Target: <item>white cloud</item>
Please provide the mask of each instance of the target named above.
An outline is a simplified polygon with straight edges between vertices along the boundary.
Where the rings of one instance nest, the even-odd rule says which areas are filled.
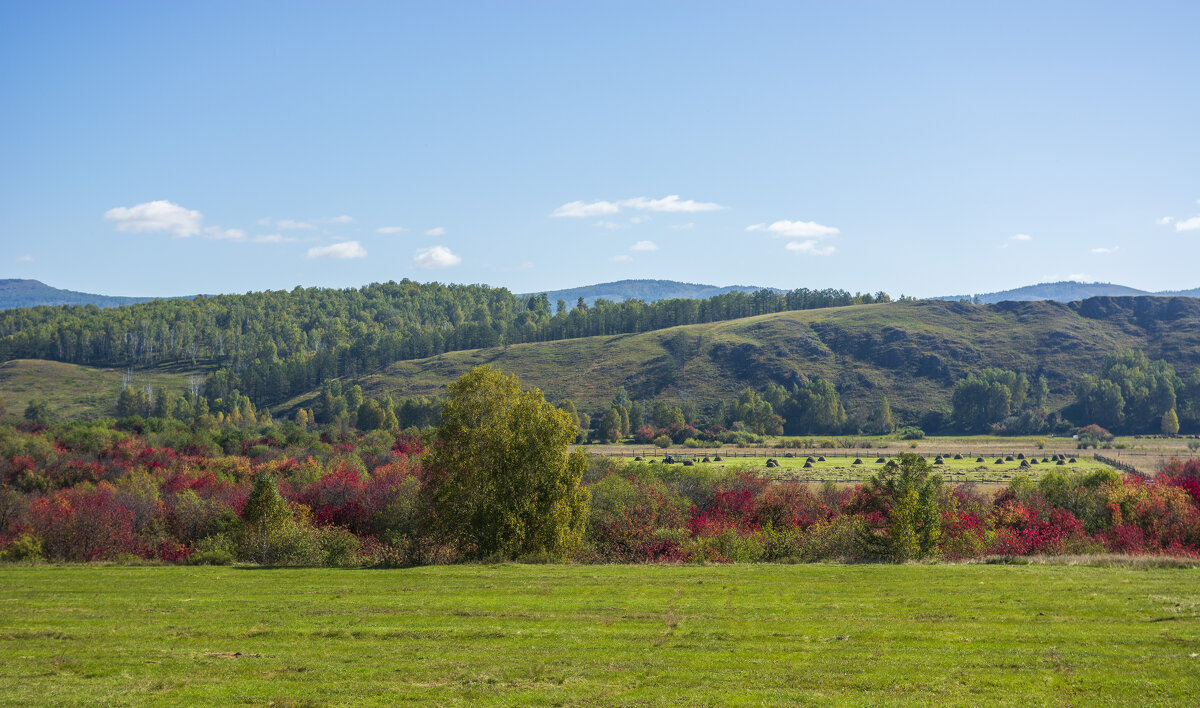
[[[242,241],[246,239],[246,232],[240,229],[225,229],[215,226],[211,226],[204,229],[204,234],[209,238],[220,240]]]
[[[709,202],[699,202],[692,200],[680,200],[679,195],[670,195],[661,199],[651,199],[640,197],[621,201],[619,205],[629,207],[634,209],[658,212],[698,212],[720,210],[725,208],[721,205]]]
[[[446,233],[446,229],[442,226],[438,226],[427,230],[423,233],[428,236],[433,236],[435,237],[444,235]]]
[[[351,223],[355,221],[353,217],[346,215],[340,215],[342,216],[333,217],[326,220],[328,223],[335,224],[346,224]]]
[[[600,200],[591,202],[575,201],[564,204],[553,211],[550,216],[555,217],[569,217],[582,218],[609,215],[618,213],[624,208],[642,211],[681,213],[712,211],[724,209],[724,206],[710,202],[698,202],[694,200],[681,200],[678,195],[669,195],[660,199],[654,199],[643,197],[613,201]],[[634,217],[631,223],[639,223],[647,217]]]
[[[1028,234],[1016,234],[1009,237],[1009,241],[1028,242],[1033,241],[1033,237]]]
[[[1185,220],[1179,221],[1175,223],[1175,228],[1177,232],[1191,231],[1200,230],[1200,216],[1196,216]]]
[[[1174,217],[1169,216],[1165,216],[1156,220],[1156,224],[1161,225],[1169,225],[1174,221]]]
[[[166,200],[159,200],[138,204],[132,207],[118,207],[110,209],[104,214],[104,218],[114,221],[118,231],[134,233],[145,233],[168,232],[174,238],[183,238],[196,235],[201,232],[203,217],[199,211],[190,210]]]
[[[614,262],[628,262],[632,261],[632,257],[627,254],[620,254],[613,256],[609,259]]]
[[[840,233],[839,228],[827,226],[811,221],[806,222],[798,221],[780,220],[768,224],[762,223],[748,226],[745,231],[754,232],[765,232],[777,237],[800,238],[818,238],[836,235]]]
[[[384,226],[386,227],[381,227],[376,230],[378,234],[396,234],[408,231],[408,229],[404,227],[400,226]]]
[[[638,215],[630,218],[630,224],[639,224],[651,220],[651,217]]]
[[[785,246],[786,250],[799,254],[823,256],[832,255],[837,249],[833,246],[818,247],[815,239],[801,242],[790,242]]]
[[[317,228],[313,223],[306,221],[301,221],[289,219],[285,219],[277,222],[276,223],[277,228],[287,230],[309,230]]]
[[[657,251],[658,247],[654,242],[646,240],[636,242],[630,248],[630,250],[640,252],[648,252]]]
[[[695,223],[687,223],[683,224],[676,224],[668,227],[675,230],[691,230],[695,228]]]
[[[32,255],[27,254],[16,257],[14,260],[19,263],[26,263],[33,262],[36,258]]]
[[[413,261],[415,266],[424,269],[432,269],[452,267],[461,264],[462,258],[455,254],[447,247],[441,245],[416,250]]]
[[[620,208],[617,203],[606,201],[585,202],[581,201],[573,201],[562,205],[553,211],[549,216],[554,217],[585,218],[619,213]]]
[[[1091,253],[1096,254],[1111,254],[1117,252],[1120,248],[1115,246],[1113,247],[1097,247],[1091,249]]]
[[[613,230],[626,228],[625,224],[605,220],[601,220],[594,223],[593,226]]]
[[[264,235],[254,236],[253,241],[257,243],[270,243],[274,244],[279,243],[288,243],[297,241],[297,239],[292,237],[286,237],[279,234],[268,234]]]
[[[348,259],[363,258],[367,256],[367,252],[358,241],[347,241],[324,246],[314,247],[307,250],[307,259],[323,258]]]

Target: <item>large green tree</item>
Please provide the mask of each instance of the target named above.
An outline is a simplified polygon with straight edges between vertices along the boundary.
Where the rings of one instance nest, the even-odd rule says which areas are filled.
[[[511,559],[522,555],[541,554],[562,557],[579,544],[586,522],[590,494],[579,486],[586,463],[584,452],[569,450],[576,437],[576,421],[567,413],[547,402],[540,390],[522,391],[518,379],[489,366],[472,369],[449,387],[433,445],[425,461],[430,474],[429,490],[439,525],[465,548],[473,550],[478,558],[498,557]]]

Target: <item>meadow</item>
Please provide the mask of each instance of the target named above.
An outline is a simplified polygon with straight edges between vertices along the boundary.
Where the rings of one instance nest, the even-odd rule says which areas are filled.
[[[475,565],[386,570],[77,566],[5,567],[0,575],[0,704],[223,705],[441,704],[458,705],[703,705],[803,703],[997,705],[1190,705],[1200,689],[1200,568],[1134,560],[1103,567],[1059,565],[795,565],[671,566],[637,565]]]

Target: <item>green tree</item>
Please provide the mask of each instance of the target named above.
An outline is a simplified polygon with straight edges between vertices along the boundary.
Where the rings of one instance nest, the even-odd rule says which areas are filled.
[[[270,551],[279,545],[281,540],[287,536],[293,525],[291,510],[279,492],[273,475],[265,471],[261,471],[254,477],[252,489],[241,514],[243,525],[243,547],[253,549],[261,564],[266,564],[272,555]]]
[[[884,537],[869,532],[865,542],[869,553],[897,562],[931,557],[936,551],[941,532],[941,516],[938,500],[942,479],[933,472],[931,464],[925,458],[905,452],[889,460],[882,470],[870,478],[869,489],[888,500],[888,530]]]
[[[50,407],[46,400],[40,398],[30,399],[24,411],[24,416],[25,420],[35,423],[47,425],[53,424],[57,419],[57,415]]]
[[[587,461],[583,451],[569,449],[576,436],[576,425],[567,413],[546,402],[541,390],[522,391],[516,376],[507,376],[489,365],[475,368],[450,385],[428,459],[431,501],[442,529],[458,539],[464,550],[472,547],[478,558],[495,557],[512,558],[528,554],[546,554],[562,558],[578,545],[585,527],[590,495],[579,486]]]
[[[895,428],[889,401],[886,395],[882,399],[881,403],[875,417],[876,431],[883,435],[890,434]]]

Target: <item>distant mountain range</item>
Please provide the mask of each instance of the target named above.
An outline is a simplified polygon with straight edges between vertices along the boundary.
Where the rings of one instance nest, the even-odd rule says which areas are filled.
[[[1166,291],[1150,292],[1116,284],[1102,283],[1083,283],[1071,281],[1063,281],[1051,283],[1042,283],[1003,291],[970,295],[943,296],[926,299],[950,301],[960,301],[965,300],[978,304],[992,304],[1005,301],[1025,302],[1043,301],[1074,302],[1097,296],[1119,297],[1149,295],[1195,297],[1200,297],[1200,288],[1181,291]]]
[[[701,299],[736,291],[750,293],[764,289],[779,292],[778,288],[744,285],[718,286],[666,280],[623,280],[560,290],[543,291],[552,304],[561,299],[573,308],[581,296],[590,307],[598,298],[618,302],[637,298],[646,302],[678,298]],[[1029,302],[1034,301],[1074,302],[1097,296],[1119,297],[1148,295],[1200,297],[1200,289],[1150,292],[1116,284],[1064,281],[1031,285],[999,292],[931,297],[925,299],[947,301],[968,301],[978,304],[992,304],[1005,301]],[[36,280],[22,279],[0,279],[0,310],[45,305],[94,305],[104,308],[145,302],[159,298],[108,296],[55,288]]]
[[[778,289],[755,286],[735,285],[725,287],[665,280],[622,280],[613,282],[552,291],[542,291],[527,294],[546,294],[552,306],[558,300],[564,300],[568,307],[574,307],[581,296],[587,305],[592,306],[598,298],[618,302],[630,299],[636,299],[648,302],[673,299],[701,299],[736,291],[751,293],[762,289],[778,291]]]
[[[86,305],[91,304],[105,308],[138,303],[156,299],[149,297],[128,297],[99,295],[55,288],[36,280],[18,279],[0,279],[0,309],[6,309],[47,305]]]

